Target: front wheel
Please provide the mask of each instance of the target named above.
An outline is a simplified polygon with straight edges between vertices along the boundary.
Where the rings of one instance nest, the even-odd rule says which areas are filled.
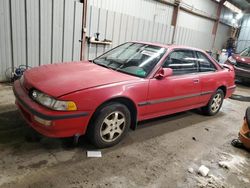
[[[223,103],[224,97],[224,92],[220,89],[219,89],[214,93],[216,94],[213,94],[208,103],[207,106],[203,107],[202,110],[206,115],[212,116],[218,113]]]
[[[126,106],[122,104],[118,103],[109,103],[101,108],[101,109],[97,111],[92,122],[89,126],[87,135],[90,140],[93,144],[99,148],[103,148],[112,146],[120,142],[124,136],[125,136],[129,129],[131,122],[131,117],[130,112]]]

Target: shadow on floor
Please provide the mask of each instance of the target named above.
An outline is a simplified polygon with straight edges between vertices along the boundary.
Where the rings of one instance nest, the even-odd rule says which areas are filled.
[[[245,95],[237,94],[237,91],[235,95],[235,93],[231,95],[233,96],[230,97],[230,99],[241,101],[248,102],[250,102],[250,93],[249,95]],[[250,89],[250,83],[246,82],[242,82],[238,80],[236,80],[237,87],[241,89]]]
[[[38,148],[42,148],[48,150],[64,149],[69,150],[75,148],[80,148],[84,150],[92,150],[96,148],[89,143],[85,136],[81,136],[78,143],[76,144],[73,143],[73,138],[66,138],[62,139],[52,138],[48,138],[40,135],[27,125],[27,124],[22,118],[18,111],[14,110],[0,114],[0,147],[5,147],[18,148],[25,144],[27,150],[32,150]],[[153,119],[141,122],[139,122],[137,129],[134,131],[131,130],[122,142],[116,146],[112,147],[113,149],[129,145],[138,142],[142,142],[151,138],[157,137],[171,132],[191,126],[195,125],[201,122],[205,122],[212,118],[220,118],[225,115],[222,111],[217,115],[213,117],[202,116],[199,110],[193,110],[184,112]],[[33,147],[29,147],[30,144]]]
[[[246,96],[234,94],[229,98],[231,99],[241,101],[250,102],[250,95],[248,96]]]

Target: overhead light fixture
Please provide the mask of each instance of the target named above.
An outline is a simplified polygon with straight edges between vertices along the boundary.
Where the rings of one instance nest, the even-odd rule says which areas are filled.
[[[241,13],[243,11],[231,3],[227,1],[224,2],[224,3],[224,7],[225,6],[231,10],[237,13]]]

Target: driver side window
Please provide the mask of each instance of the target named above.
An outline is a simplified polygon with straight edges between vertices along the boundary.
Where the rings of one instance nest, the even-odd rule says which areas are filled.
[[[199,71],[197,62],[195,59],[194,52],[190,50],[178,50],[171,52],[168,56],[163,65],[164,68],[169,68],[173,69],[173,75],[180,75],[193,73],[197,73]]]

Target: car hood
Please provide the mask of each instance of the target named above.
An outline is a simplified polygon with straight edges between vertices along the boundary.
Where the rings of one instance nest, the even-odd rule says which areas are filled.
[[[241,54],[234,54],[233,57],[236,61],[250,64],[250,57],[243,57],[239,55]]]
[[[72,92],[90,88],[104,85],[109,84],[127,81],[136,80],[141,79],[136,77],[105,68],[90,62],[86,61],[87,62],[81,62],[59,63],[55,64],[45,65],[27,70],[24,75],[24,84],[27,89],[35,88],[51,96],[58,97]]]

